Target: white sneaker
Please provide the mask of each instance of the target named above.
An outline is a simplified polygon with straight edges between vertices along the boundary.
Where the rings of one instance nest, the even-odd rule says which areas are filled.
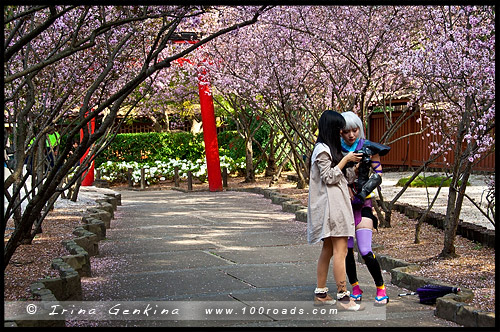
[[[350,296],[349,290],[345,292],[341,293],[337,293],[337,308],[341,311],[360,311],[364,310],[364,306],[363,308],[360,304],[355,303],[355,302]]]

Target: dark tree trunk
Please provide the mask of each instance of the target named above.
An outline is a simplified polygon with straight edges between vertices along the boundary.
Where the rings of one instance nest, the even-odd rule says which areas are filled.
[[[255,172],[253,162],[253,152],[252,141],[251,136],[248,135],[245,139],[246,163],[246,168],[245,183],[254,183],[255,181]]]
[[[470,148],[470,146],[467,147],[466,152],[462,151],[462,142],[464,141],[464,137],[470,124],[470,116],[473,102],[471,97],[467,95],[465,105],[465,111],[460,122],[456,142],[457,142],[454,153],[454,162],[452,176],[452,180],[450,184],[447,207],[447,211],[444,223],[445,229],[443,250],[439,255],[444,258],[453,258],[458,256],[455,249],[455,240],[458,223],[466,186],[473,165],[463,156],[467,157],[467,152]],[[458,183],[462,174],[462,185],[457,193]],[[462,172],[462,167],[463,163],[467,163],[465,168]]]

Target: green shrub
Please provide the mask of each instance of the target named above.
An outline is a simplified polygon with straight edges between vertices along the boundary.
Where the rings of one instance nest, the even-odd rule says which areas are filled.
[[[443,178],[445,178],[444,176],[432,175],[426,177],[418,175],[412,182],[411,181],[410,187],[439,187]],[[402,178],[397,182],[396,186],[403,186],[409,181],[410,177],[405,177],[407,178]],[[443,183],[443,187],[445,187],[449,186],[451,182],[451,178],[447,178]],[[462,181],[459,181],[459,185],[461,185]],[[469,181],[466,185],[470,185]]]
[[[218,134],[219,151],[220,155],[225,155],[236,161],[242,167],[237,171],[241,174],[244,174],[246,166],[246,152],[244,139],[240,137],[237,131],[226,130]],[[269,133],[265,134],[266,126],[262,126],[255,135],[255,137],[263,147],[266,143],[265,140],[269,138]],[[266,161],[262,160],[256,167],[256,172],[260,173],[266,168]],[[253,146],[254,159],[258,159],[262,153],[254,142],[252,148]]]
[[[146,171],[146,177],[149,185],[164,178],[173,178],[175,165],[181,167],[181,177],[187,177],[187,170],[192,171],[194,176],[202,180],[206,177],[206,162],[203,133],[195,134],[188,132],[175,132],[158,133],[152,132],[150,133],[118,134],[106,150],[97,157],[95,165],[101,172],[101,177],[111,182],[126,182],[128,168],[133,168],[133,179],[137,184],[140,179],[140,169],[144,167]],[[227,167],[229,172],[243,174],[245,170],[245,149],[243,140],[236,131],[224,131],[218,134],[219,155],[221,168]],[[262,172],[266,165],[264,161],[257,166],[257,172]]]
[[[241,157],[245,157],[245,146],[244,141],[239,135],[236,131],[227,130],[218,134],[218,143],[219,149],[221,154],[225,155],[233,159],[237,159]]]
[[[193,134],[189,132],[178,132],[174,133],[170,132],[160,133],[153,132],[149,133],[118,134],[108,148],[96,158],[96,167],[108,161],[117,162],[125,162],[152,163],[159,161],[172,159],[183,160],[181,159],[194,160],[204,158],[203,134]]]

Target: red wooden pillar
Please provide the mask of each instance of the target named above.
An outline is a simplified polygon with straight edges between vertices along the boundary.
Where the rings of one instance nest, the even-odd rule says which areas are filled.
[[[205,77],[206,72],[202,72],[200,75],[199,91],[203,131],[206,155],[207,171],[209,186],[209,191],[223,191],[218,144],[216,126],[213,101],[210,86]]]
[[[94,181],[94,161],[92,161],[87,173],[87,174],[83,179],[81,185],[84,186],[92,186],[92,185]],[[93,134],[95,129],[95,118],[92,118],[89,124],[88,125],[90,130],[90,134]],[[81,164],[86,157],[89,151],[89,148],[84,155],[80,160]],[[83,129],[81,129],[80,132],[80,142],[81,142],[83,135]]]
[[[207,173],[210,191],[223,191],[217,136],[216,125],[214,110],[213,99],[211,93],[210,85],[206,77],[206,70],[200,68],[199,79],[199,91],[201,111],[206,158],[207,168]],[[194,33],[180,33],[172,36],[170,40],[174,43],[185,43],[194,44],[198,42],[198,36]],[[177,60],[182,67],[184,61],[193,64],[190,60],[185,58],[181,58]]]

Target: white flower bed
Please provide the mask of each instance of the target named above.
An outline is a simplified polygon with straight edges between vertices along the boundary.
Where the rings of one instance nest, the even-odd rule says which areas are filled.
[[[141,169],[145,168],[145,181],[147,185],[166,180],[168,178],[173,178],[175,173],[175,167],[179,167],[179,178],[186,180],[190,170],[193,176],[203,181],[206,181],[207,175],[207,171],[206,160],[200,159],[195,161],[170,159],[166,161],[155,161],[153,166],[146,163],[128,162],[115,162],[109,161],[101,165],[96,169],[100,171],[100,178],[111,182],[120,181],[125,182],[127,179],[128,169],[132,167],[132,180],[134,184],[139,184],[141,179]],[[221,168],[226,167],[229,173],[245,168],[245,162],[236,162],[230,157],[222,155],[220,158],[220,164]]]

